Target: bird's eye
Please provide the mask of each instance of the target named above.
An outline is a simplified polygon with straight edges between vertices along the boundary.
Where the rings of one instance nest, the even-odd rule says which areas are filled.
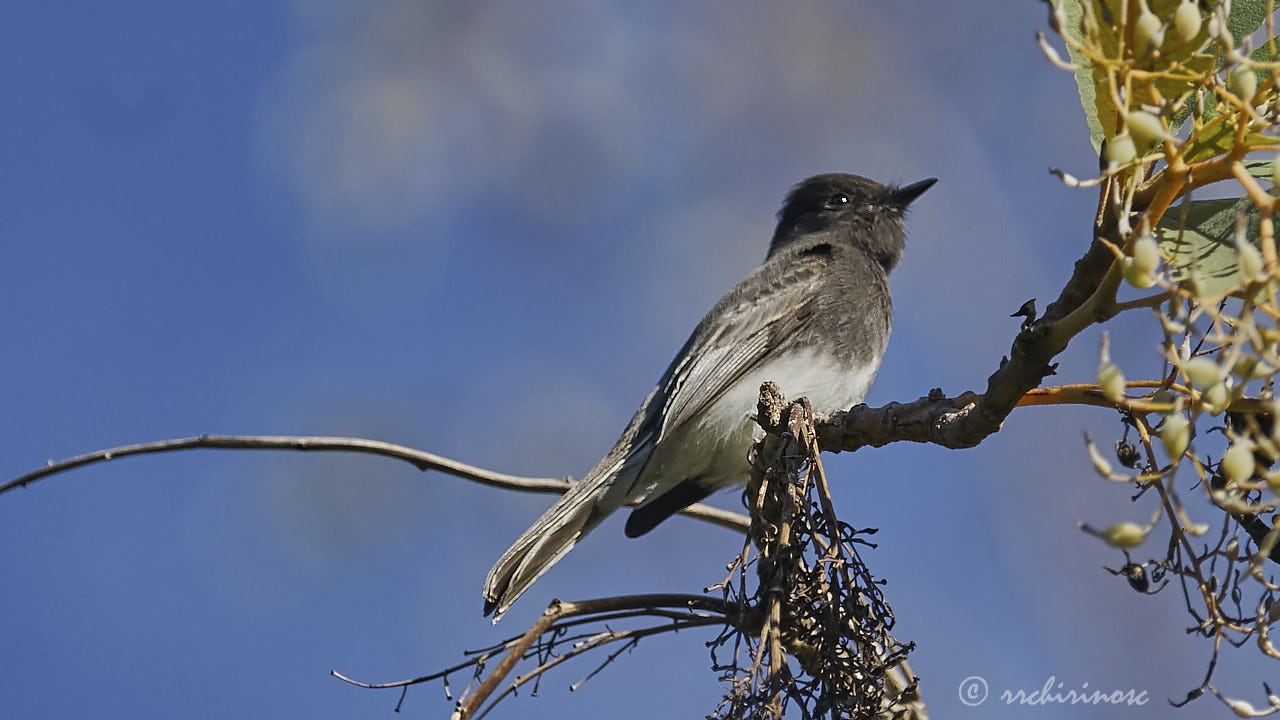
[[[847,206],[850,200],[847,194],[842,193],[838,193],[831,196],[826,203],[826,209],[831,210],[837,210]]]

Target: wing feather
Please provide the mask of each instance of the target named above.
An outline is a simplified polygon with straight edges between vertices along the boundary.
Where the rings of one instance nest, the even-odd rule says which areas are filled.
[[[790,268],[761,294],[751,297],[737,297],[739,293],[730,293],[721,304],[732,300],[731,307],[714,309],[697,329],[660,383],[663,412],[656,414],[661,423],[657,438],[659,444],[716,401],[741,378],[760,365],[764,359],[808,325],[814,314],[812,299],[815,293],[812,284],[818,277],[816,264],[826,261],[822,256],[815,256]]]

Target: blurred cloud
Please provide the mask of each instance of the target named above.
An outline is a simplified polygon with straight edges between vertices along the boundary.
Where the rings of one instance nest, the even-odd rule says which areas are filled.
[[[729,183],[744,182],[742,170],[795,154],[796,176],[837,167],[815,164],[813,156],[846,163],[854,140],[865,135],[867,121],[889,126],[912,114],[923,93],[913,85],[898,85],[895,100],[878,113],[865,112],[882,79],[901,80],[901,69],[880,67],[876,27],[831,17],[850,12],[826,3],[744,3],[729,14],[698,5],[662,4],[607,8],[589,3],[478,2],[462,6],[394,0],[375,4],[337,7],[330,3],[295,3],[298,37],[290,56],[263,93],[260,124],[260,156],[305,207],[312,230],[389,230],[468,205],[487,195],[511,198],[529,212],[551,219],[567,219],[606,200],[619,178],[656,180],[687,177],[687,162],[704,162],[700,175]],[[749,132],[775,133],[774,144],[747,144]],[[655,147],[669,147],[670,157],[654,157]],[[687,155],[696,146],[698,161]]]
[[[418,219],[465,204],[491,183],[493,196],[505,191],[502,184],[533,163],[543,168],[552,188],[574,179],[579,154],[594,163],[625,162],[628,145],[623,123],[625,91],[607,80],[616,72],[618,45],[599,33],[571,32],[590,20],[578,17],[566,26],[550,13],[532,13],[529,6],[480,3],[460,7],[400,0],[337,11],[325,4],[297,3],[299,38],[296,49],[264,95],[261,145],[266,161],[297,194],[312,222],[312,229],[383,230],[401,228]],[[531,37],[556,52],[528,52]],[[595,185],[579,181],[569,189],[589,195]],[[552,159],[539,154],[547,146],[561,153]],[[541,209],[529,196],[517,193],[516,199]]]

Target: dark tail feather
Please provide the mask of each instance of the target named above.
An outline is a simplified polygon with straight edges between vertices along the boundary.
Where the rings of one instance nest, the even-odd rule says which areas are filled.
[[[700,502],[714,492],[714,487],[703,484],[699,478],[693,478],[683,481],[666,492],[632,511],[625,525],[625,536],[632,538],[638,537],[648,532],[670,516],[677,513],[690,505]]]
[[[594,527],[615,508],[597,508],[597,493],[606,480],[611,479],[607,476],[578,483],[564,495],[528,529],[514,543],[499,559],[490,571],[483,588],[485,602],[484,615],[494,614],[493,622],[497,622],[512,604],[545,572],[575,546],[577,541]]]

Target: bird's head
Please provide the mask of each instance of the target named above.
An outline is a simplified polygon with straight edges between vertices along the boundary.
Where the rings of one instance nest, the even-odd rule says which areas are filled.
[[[834,234],[863,249],[888,271],[892,270],[900,259],[904,243],[903,214],[910,203],[937,181],[933,177],[902,187],[886,186],[859,175],[832,173],[813,176],[792,187],[777,215],[778,222],[769,250],[770,256],[789,245],[815,233]]]

